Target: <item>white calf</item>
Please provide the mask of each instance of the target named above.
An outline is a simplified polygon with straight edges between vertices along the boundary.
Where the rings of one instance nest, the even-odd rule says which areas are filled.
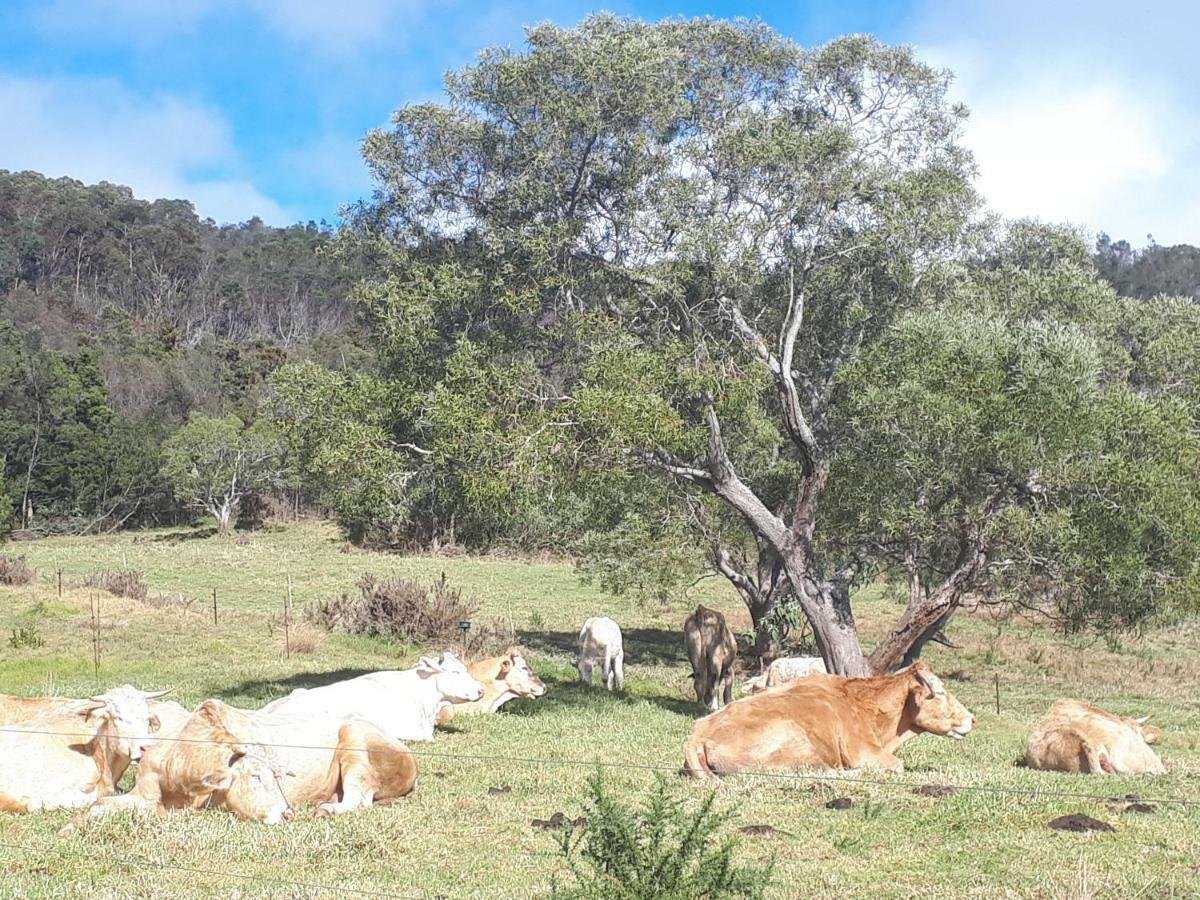
[[[591,684],[594,670],[600,669],[605,686],[609,691],[622,690],[624,682],[623,667],[623,640],[620,628],[613,619],[602,616],[588,618],[581,628],[578,638],[578,653],[575,662],[581,681]]]

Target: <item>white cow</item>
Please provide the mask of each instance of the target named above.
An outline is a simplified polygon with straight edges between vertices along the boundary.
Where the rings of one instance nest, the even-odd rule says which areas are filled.
[[[766,671],[758,676],[746,680],[742,689],[743,693],[756,693],[769,688],[788,683],[802,677],[817,674],[828,674],[822,657],[791,657],[775,659],[769,666]]]
[[[579,633],[577,658],[574,663],[583,683],[592,684],[594,670],[600,669],[605,686],[609,691],[622,690],[624,682],[623,665],[623,640],[620,628],[614,620],[603,615],[587,618]]]
[[[139,760],[147,737],[159,728],[159,721],[147,702],[167,692],[144,692],[126,684],[87,700],[75,701],[26,721],[9,723],[0,728],[0,811],[23,812],[57,808],[80,808],[112,793],[131,761]]]
[[[311,689],[299,689],[266,705],[262,711],[302,716],[326,713],[340,718],[356,716],[374,723],[390,738],[402,741],[433,741],[436,722],[441,711],[451,703],[476,701],[482,698],[484,689],[456,656],[446,651],[440,660],[424,656],[416,668],[399,671],[381,671]]]

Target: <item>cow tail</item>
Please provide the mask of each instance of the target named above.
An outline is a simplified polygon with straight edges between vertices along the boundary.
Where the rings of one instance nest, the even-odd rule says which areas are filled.
[[[707,759],[707,747],[703,739],[692,737],[685,743],[685,756],[684,773],[690,777],[697,779],[711,778],[715,775]]]

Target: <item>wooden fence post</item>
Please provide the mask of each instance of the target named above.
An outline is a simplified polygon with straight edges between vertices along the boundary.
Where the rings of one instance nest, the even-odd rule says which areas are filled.
[[[98,687],[99,685],[100,641],[99,629],[100,611],[100,598],[98,592],[91,592],[90,596],[91,608],[91,619],[93,647],[94,676]]]
[[[217,592],[217,590],[214,586],[212,593],[212,605],[213,625],[216,626],[218,622]]]
[[[62,581],[63,571],[60,565],[57,570],[57,587],[58,599],[61,600],[63,590],[62,585]]]

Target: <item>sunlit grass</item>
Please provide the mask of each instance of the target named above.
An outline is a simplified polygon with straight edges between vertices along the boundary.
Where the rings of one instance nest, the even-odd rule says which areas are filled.
[[[35,854],[0,846],[4,896],[318,896],[323,892],[287,884],[220,877],[217,870],[402,896],[525,897],[543,890],[558,865],[552,841],[529,821],[577,809],[594,760],[618,765],[608,772],[618,792],[643,791],[659,770],[674,771],[695,715],[679,629],[687,609],[701,599],[726,610],[741,629],[747,624],[734,596],[712,579],[666,607],[645,607],[580,584],[570,565],[491,559],[392,556],[347,550],[329,525],[308,523],[239,540],[163,532],[51,539],[16,546],[43,576],[31,587],[0,589],[0,691],[82,695],[123,680],[148,688],[172,687],[186,705],[214,695],[245,707],[259,704],[315,677],[409,664],[421,650],[381,640],[332,635],[315,653],[285,659],[267,619],[282,612],[290,572],[296,607],[350,589],[363,572],[449,578],[479,600],[479,616],[511,619],[551,691],[538,703],[512,703],[501,716],[455,721],[455,729],[424,746],[417,792],[395,805],[329,820],[306,814],[284,828],[255,827],[212,811],[157,819],[92,821],[76,812],[0,817],[0,843],[44,849]],[[951,631],[964,650],[933,649],[927,658],[980,719],[975,733],[963,743],[923,737],[903,749],[908,772],[880,783],[741,777],[718,785],[720,803],[739,805],[739,824],[771,824],[780,834],[746,838],[741,852],[755,859],[777,858],[777,897],[1196,896],[1200,875],[1200,631],[1193,627],[1124,641],[1120,647],[1054,635],[1039,627],[978,617],[956,619]],[[1032,722],[1061,695],[1096,700],[1121,713],[1151,713],[1167,734],[1161,751],[1172,774],[1162,778],[1089,779],[1032,772],[1015,766]],[[577,685],[569,662],[571,640],[586,615],[610,613],[627,630],[627,692],[621,697]],[[192,604],[152,607],[102,594],[100,679],[94,676],[88,590],[73,583],[87,571],[125,566],[142,570],[152,594],[181,595]],[[895,601],[874,589],[858,599],[859,616],[867,634],[878,634],[895,614]],[[1049,818],[1081,811],[1116,825],[1113,834],[1069,834],[1047,829]],[[1193,805],[1159,803],[1152,815],[1117,814],[1102,798],[1126,794],[1195,800]],[[36,649],[8,647],[12,627],[34,623],[46,644]],[[978,788],[938,799],[915,795],[912,788],[929,782]],[[824,803],[841,795],[857,801],[849,811],[827,810]],[[708,788],[679,780],[680,797]],[[211,588],[218,589],[218,625],[211,618]],[[67,589],[58,599],[55,572],[61,565]],[[1060,798],[1055,792],[1084,794],[1101,799]],[[487,788],[502,785],[513,790],[493,797]]]

